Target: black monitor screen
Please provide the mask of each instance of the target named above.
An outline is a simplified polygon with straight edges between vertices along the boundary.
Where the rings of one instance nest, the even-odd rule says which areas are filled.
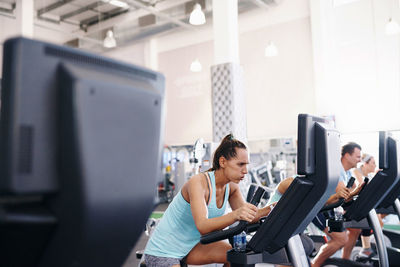
[[[381,169],[390,176],[396,176],[394,177],[400,176],[399,171],[398,154],[397,156],[398,146],[398,142],[391,136],[390,132],[379,132],[379,168]],[[387,208],[394,205],[395,200],[399,197],[400,193],[400,183],[399,178],[394,184],[392,188],[383,200],[379,203],[378,208]],[[391,150],[395,150],[395,153],[391,153],[390,154]]]
[[[309,114],[299,114],[298,119],[298,148],[297,152],[298,154],[297,173],[303,175],[313,174],[315,170],[315,159],[314,136],[314,132],[315,122],[326,123],[326,120],[322,118],[308,115]]]
[[[360,220],[367,216],[371,209],[374,209],[380,205],[382,208],[392,204],[397,197],[400,191],[398,185],[399,181],[398,160],[398,154],[397,149],[398,145],[396,140],[386,134],[380,133],[379,140],[379,150],[384,151],[386,164],[386,168],[384,168],[380,171],[376,173],[374,177],[361,192],[358,197],[346,211],[344,216],[349,219]],[[380,158],[380,163],[383,163],[381,156]]]
[[[379,168],[381,169],[385,169],[389,168],[388,163],[388,154],[387,139],[389,135],[389,133],[385,131],[380,131],[379,134]]]
[[[7,40],[4,46],[1,107],[0,172],[0,194],[2,214],[0,228],[0,245],[3,266],[121,266],[143,230],[144,225],[153,208],[157,181],[160,175],[163,120],[164,78],[161,74],[144,68],[116,61],[74,49],[22,38]]]
[[[320,123],[323,119],[304,114],[300,114],[298,118],[298,126],[299,138],[298,142],[299,150],[307,148],[308,153],[298,153],[298,162],[300,162],[302,157],[313,155],[315,162],[313,168],[313,172],[304,176],[297,176],[283,195],[275,207],[267,217],[257,232],[249,242],[249,247],[257,252],[266,251],[270,253],[274,253],[287,244],[289,238],[296,234],[303,232],[307,226],[318,213],[328,199],[334,192],[340,176],[340,135],[337,130],[324,123]],[[302,143],[307,141],[307,145]]]

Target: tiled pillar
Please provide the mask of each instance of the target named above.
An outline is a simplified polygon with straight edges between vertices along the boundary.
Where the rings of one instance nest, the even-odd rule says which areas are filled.
[[[237,140],[246,141],[247,136],[245,96],[243,82],[243,72],[241,66],[235,63],[225,63],[223,64],[215,65],[211,67],[212,95],[213,127],[213,142],[219,142],[227,133],[232,133]]]
[[[243,71],[239,64],[238,33],[238,17],[237,0],[219,0],[213,1],[214,45],[215,65],[211,67],[213,120],[213,141],[217,143],[227,134],[232,133],[238,139],[246,142],[247,138],[245,94],[243,83]]]

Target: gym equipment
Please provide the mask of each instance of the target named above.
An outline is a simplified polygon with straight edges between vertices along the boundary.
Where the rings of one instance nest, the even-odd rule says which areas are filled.
[[[163,119],[164,77],[160,73],[70,48],[22,38],[16,38],[5,41],[4,48],[1,104],[0,175],[0,266],[60,266],[121,266],[139,237],[147,219],[154,207],[156,181],[160,176]]]
[[[270,163],[265,163],[252,168],[249,172],[250,180],[251,182],[248,187],[247,192],[246,200],[249,202],[252,195],[257,187],[263,187],[266,192],[265,193],[262,198],[261,202],[262,206],[266,205],[276,185],[273,180],[273,178],[271,172],[271,168],[269,165],[272,163],[268,162]]]
[[[298,234],[302,232],[317,214],[331,194],[333,194],[339,179],[341,166],[339,161],[340,151],[339,133],[328,125],[324,119],[301,113],[298,118],[298,173],[302,176],[296,177],[275,207],[267,217],[259,223],[259,228],[248,243],[246,252],[237,252],[231,249],[227,254],[228,259],[233,267],[238,266],[253,266],[257,263],[265,262],[276,264],[293,264],[293,266],[308,266],[309,262]],[[209,234],[201,239],[202,243],[211,242],[227,238],[239,233],[244,229],[238,229],[236,233],[228,229]]]
[[[158,183],[158,195],[159,203],[166,203],[164,202],[170,203],[172,200],[174,196],[175,184],[172,182],[171,177],[171,165],[167,165],[166,169],[165,167],[165,172],[163,181]]]
[[[330,204],[324,206],[320,211],[321,212],[327,211],[343,205],[345,201],[345,199],[344,198],[340,198],[337,202]],[[348,182],[346,186],[346,188],[348,188],[350,189],[353,185],[355,181],[355,178],[353,177],[351,177]]]
[[[197,139],[193,147],[193,158],[190,159],[190,163],[194,164],[193,165],[193,166],[192,172],[194,176],[200,172],[200,168],[202,164],[202,159],[206,153],[206,149],[203,138],[198,138],[200,139]]]
[[[379,260],[379,265],[383,267],[388,267],[389,263],[387,248],[383,238],[383,234],[376,213],[375,209],[388,194],[394,188],[400,183],[400,173],[398,168],[397,141],[387,135],[383,143],[380,139],[380,151],[382,150],[387,151],[387,157],[380,157],[380,167],[383,167],[383,170],[378,172],[375,176],[365,187],[360,193],[357,199],[351,202],[343,216],[343,220],[327,220],[330,228],[332,223],[336,224],[332,229],[358,228],[365,229],[373,229]],[[331,258],[326,264],[328,265],[341,266],[349,266],[350,262],[347,260]],[[381,160],[386,160],[388,163],[381,163]]]
[[[271,171],[272,167],[272,164],[269,160],[268,162],[261,164],[250,169],[249,173],[251,177],[251,181],[259,186],[265,186],[271,188],[275,186],[276,184],[274,181]]]

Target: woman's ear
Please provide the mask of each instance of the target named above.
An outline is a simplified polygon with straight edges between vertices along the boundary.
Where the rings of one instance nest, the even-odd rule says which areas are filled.
[[[219,164],[221,168],[225,168],[226,162],[226,161],[225,157],[221,156],[219,159]]]

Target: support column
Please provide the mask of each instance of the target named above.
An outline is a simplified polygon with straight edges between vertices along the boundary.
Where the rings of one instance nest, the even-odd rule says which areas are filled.
[[[245,142],[247,138],[246,104],[243,80],[243,70],[239,64],[238,25],[238,0],[220,0],[213,1],[214,45],[215,65],[211,67],[212,96],[213,114],[213,141],[217,143],[227,134],[232,133],[238,139]]]
[[[33,38],[33,33],[34,21],[33,23],[34,15],[34,5],[33,0],[17,0],[16,3],[16,10],[15,10],[17,25],[17,34],[21,36],[29,38]]]
[[[219,0],[217,1],[213,1],[213,20],[214,42],[214,56],[215,58],[214,63],[216,64],[229,63],[235,63],[239,64],[238,33],[238,0]]]
[[[144,56],[145,66],[153,70],[158,70],[158,43],[156,39],[153,38],[146,42],[145,47]]]

